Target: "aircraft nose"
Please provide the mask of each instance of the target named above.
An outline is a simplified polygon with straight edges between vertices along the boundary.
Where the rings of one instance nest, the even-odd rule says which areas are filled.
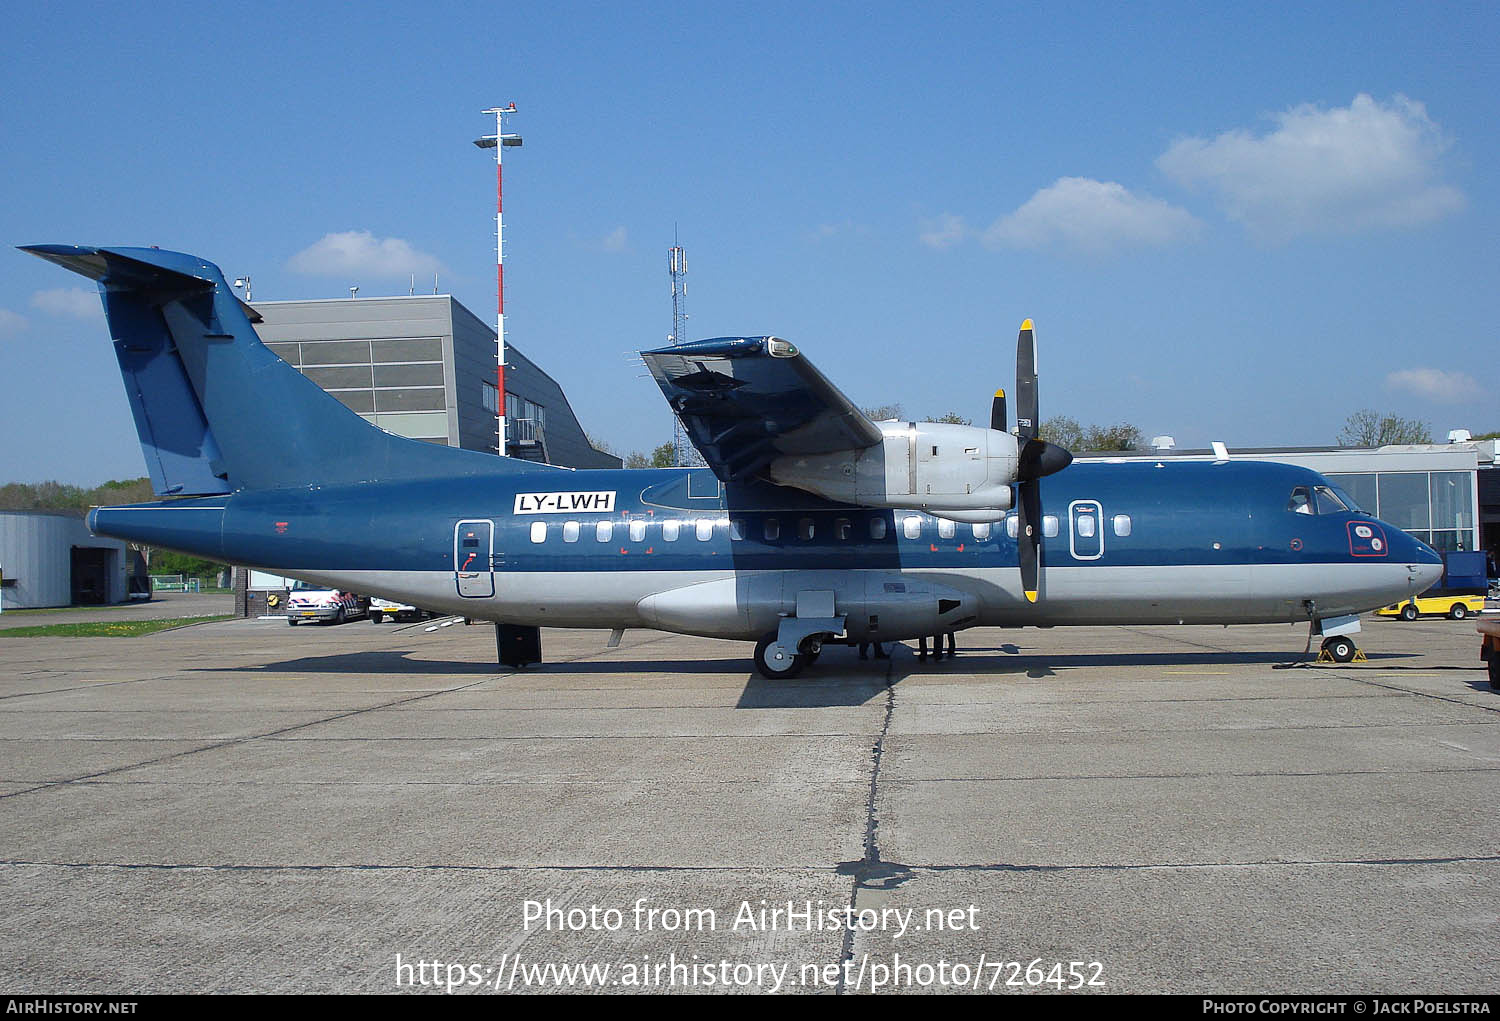
[[[1443,575],[1444,567],[1442,556],[1425,543],[1402,532],[1409,546],[1405,551],[1411,577],[1412,590],[1414,594],[1420,593],[1438,582]]]

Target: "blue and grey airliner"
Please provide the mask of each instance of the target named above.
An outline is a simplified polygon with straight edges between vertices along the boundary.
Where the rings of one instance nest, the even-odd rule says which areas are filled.
[[[238,300],[215,265],[193,256],[156,249],[39,245],[23,249],[96,281],[157,502],[94,508],[87,521],[93,533],[159,546],[496,624],[501,661],[518,666],[539,658],[539,628],[651,629],[755,643],[754,666],[768,678],[790,678],[815,660],[825,644],[910,640],[976,627],[1306,622],[1335,660],[1353,659],[1360,613],[1421,593],[1442,575],[1441,559],[1425,544],[1360,509],[1347,494],[1310,469],[1248,460],[1080,460],[1039,436],[1035,334],[1029,319],[1018,337],[1014,428],[1007,428],[1007,396],[995,393],[989,427],[869,419],[790,342],[772,336],[716,338],[641,354],[707,467],[688,469],[572,470],[403,438],[369,424],[263,346],[254,329],[255,311]]]

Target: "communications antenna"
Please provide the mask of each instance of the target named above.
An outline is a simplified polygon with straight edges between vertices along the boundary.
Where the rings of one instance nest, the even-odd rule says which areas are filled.
[[[686,283],[687,263],[684,248],[678,243],[674,231],[674,244],[669,250],[669,273],[671,281],[673,314],[672,329],[669,339],[673,347],[684,342],[687,314],[685,307],[687,287]],[[674,414],[674,465],[681,467],[701,467],[705,464],[701,455],[686,437],[680,417]]]

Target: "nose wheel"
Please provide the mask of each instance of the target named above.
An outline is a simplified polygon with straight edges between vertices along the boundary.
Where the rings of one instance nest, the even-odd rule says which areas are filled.
[[[1353,661],[1360,653],[1354,642],[1346,636],[1337,636],[1324,639],[1318,659],[1322,661],[1329,660],[1339,663],[1348,663]]]

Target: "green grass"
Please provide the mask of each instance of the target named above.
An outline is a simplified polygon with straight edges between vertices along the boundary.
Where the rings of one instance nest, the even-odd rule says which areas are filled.
[[[128,621],[90,622],[35,626],[0,629],[0,638],[9,637],[134,637],[188,625],[234,619],[234,615],[207,616]]]

